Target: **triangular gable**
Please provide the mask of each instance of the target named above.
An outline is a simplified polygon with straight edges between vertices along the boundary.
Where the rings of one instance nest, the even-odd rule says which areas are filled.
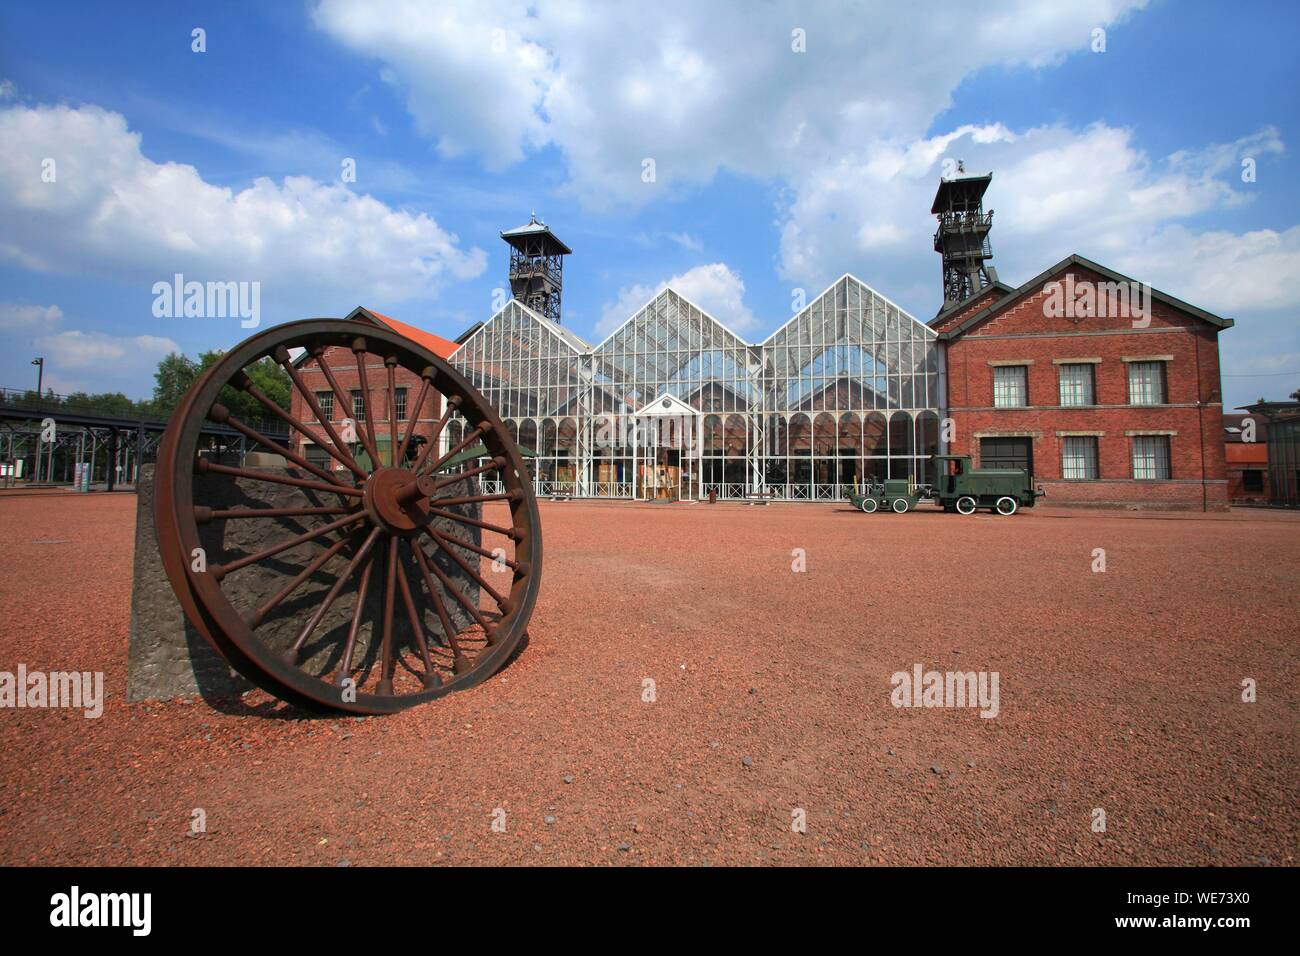
[[[1071,266],[1077,266],[1093,272],[1112,282],[1131,284],[1137,284],[1135,280],[1074,253],[1060,261],[1013,291],[951,328],[938,334],[942,340],[953,340],[967,333],[1025,298],[1042,290],[1045,283]],[[1218,329],[1225,329],[1234,326],[1234,320],[1214,315],[1151,287],[1150,294],[1153,299],[1187,315],[1205,322]]]
[[[451,356],[458,360],[463,360],[461,352],[469,348],[473,343],[495,331],[495,327],[507,319],[513,319],[520,315],[529,319],[575,355],[589,351],[589,346],[575,334],[552,322],[516,299],[513,298],[487,321],[481,324],[468,335]]]
[[[635,417],[675,417],[690,416],[698,414],[698,410],[675,396],[664,391],[634,413]]]
[[[743,339],[701,307],[668,285],[653,295],[639,308],[635,311],[592,350],[594,354],[608,353],[612,351],[611,345],[638,320],[663,303],[671,302],[675,299],[680,304],[695,310],[710,327],[720,333],[725,341],[724,347],[733,350],[738,354],[747,351],[747,345]]]

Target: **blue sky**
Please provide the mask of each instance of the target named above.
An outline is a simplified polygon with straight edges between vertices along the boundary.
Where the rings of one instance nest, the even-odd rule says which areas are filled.
[[[788,319],[795,288],[811,297],[842,272],[852,272],[922,319],[932,316],[942,297],[928,205],[946,159],[993,171],[994,262],[1003,280],[1018,285],[1065,255],[1079,253],[1238,322],[1222,339],[1225,400],[1231,406],[1300,389],[1300,193],[1297,176],[1300,10],[1293,3],[993,3],[972,27],[968,3],[935,4],[926,18],[899,4],[743,5],[680,4],[584,6],[550,2],[445,4],[327,0],[301,3],[6,5],[0,16],[0,386],[33,385],[32,355],[47,356],[47,382],[58,390],[120,390],[144,398],[161,354],[231,346],[249,333],[236,318],[154,317],[152,285],[181,271],[188,280],[260,283],[262,325],[369,305],[450,338],[489,314],[507,262],[499,231],[525,222],[534,209],[576,252],[566,264],[565,323],[595,342],[667,281],[748,338],[759,341]],[[1242,182],[1242,159],[1255,160],[1256,181]],[[206,52],[192,51],[194,28],[206,30]],[[344,160],[355,160],[356,182],[340,181]],[[54,158],[57,178],[42,182],[42,161]],[[655,160],[655,182],[642,178],[645,159]]]

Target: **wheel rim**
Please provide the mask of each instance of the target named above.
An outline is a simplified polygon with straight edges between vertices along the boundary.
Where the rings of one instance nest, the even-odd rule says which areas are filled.
[[[877,502],[871,498],[864,498],[860,505],[860,509],[865,513],[874,513],[877,509]]]
[[[160,444],[155,479],[155,518],[159,547],[170,582],[191,623],[249,680],[286,701],[363,713],[393,712],[481,682],[502,666],[523,638],[541,582],[541,528],[529,474],[506,428],[482,395],[438,356],[391,331],[342,320],[310,320],[277,326],[238,345],[194,384],[177,409]],[[289,359],[289,349],[306,348],[328,379],[340,417],[354,412],[323,351],[331,347],[351,349],[365,395],[387,409],[389,450],[397,465],[384,465],[377,449],[375,415],[357,416],[355,444],[340,436]],[[253,443],[286,458],[286,474],[223,466],[199,458],[197,446],[206,420],[242,431]],[[275,408],[242,373],[266,356],[287,372],[311,415],[305,422]],[[241,421],[218,401],[226,385],[251,396],[291,428],[288,448],[261,434],[256,423]],[[283,509],[212,507],[211,500],[224,495],[258,498],[269,487],[281,494],[313,494],[319,505]],[[283,526],[288,518],[301,534],[269,533],[272,545],[250,554],[230,553],[224,543],[249,537],[240,527]],[[431,436],[419,454],[407,454],[420,413],[437,394],[444,398]],[[419,377],[418,394],[404,416],[395,415],[397,368]],[[464,438],[443,455],[436,454],[440,436],[453,416],[464,421]],[[496,471],[504,488],[500,494],[465,493],[471,478]],[[331,457],[318,468],[292,450],[303,434]],[[485,466],[451,461],[477,441],[486,447]],[[195,570],[189,557],[201,546],[207,554],[207,570]],[[367,357],[385,362],[377,383],[365,368]],[[268,596],[273,571],[291,580]],[[484,558],[510,574],[485,573]]]
[[[893,511],[900,514],[905,513],[908,509],[908,504],[906,500],[902,499],[895,499],[892,506]]]
[[[1009,497],[1001,497],[997,503],[997,511],[1004,516],[1009,516],[1015,513],[1017,509],[1017,504],[1015,500]]]
[[[956,504],[956,508],[959,513],[965,515],[971,515],[976,509],[976,503],[973,498],[967,497],[958,498]]]

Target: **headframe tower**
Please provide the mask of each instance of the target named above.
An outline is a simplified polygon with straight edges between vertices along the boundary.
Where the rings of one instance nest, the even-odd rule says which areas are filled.
[[[547,319],[559,324],[561,320],[561,305],[563,274],[563,257],[571,253],[571,249],[556,237],[544,222],[539,222],[534,213],[527,225],[501,232],[501,236],[510,246],[509,280],[513,297]]]
[[[983,196],[991,181],[992,174],[967,174],[960,162],[953,178],[941,178],[932,206],[932,213],[938,218],[938,228],[934,236],[934,249],[942,255],[944,308],[954,305],[997,281],[996,269],[986,264],[992,257],[989,240],[993,211],[983,211]]]

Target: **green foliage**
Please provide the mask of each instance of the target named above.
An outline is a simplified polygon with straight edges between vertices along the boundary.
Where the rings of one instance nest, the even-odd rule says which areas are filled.
[[[200,373],[199,365],[180,353],[171,353],[161,360],[155,373],[155,384],[152,404],[154,413],[163,416],[168,416],[173,412],[188,389],[197,379]]]
[[[289,410],[292,382],[287,373],[270,358],[264,358],[245,368],[245,372],[255,388],[283,409]],[[264,418],[272,418],[272,414],[256,399],[247,393],[238,391],[230,386],[224,386],[217,400],[229,409],[232,415],[246,423],[254,423]],[[205,352],[200,357],[200,365],[205,371],[218,361],[224,353],[218,352]]]
[[[158,414],[169,415],[174,411],[186,392],[203,374],[220,361],[224,354],[220,349],[201,352],[197,361],[182,355],[172,354],[160,361],[155,377],[157,383],[154,390],[153,408]],[[268,357],[246,368],[246,373],[255,387],[282,408],[289,410],[292,384],[288,374]],[[235,417],[247,423],[255,423],[271,415],[258,400],[229,386],[224,386],[217,400],[227,407]]]

